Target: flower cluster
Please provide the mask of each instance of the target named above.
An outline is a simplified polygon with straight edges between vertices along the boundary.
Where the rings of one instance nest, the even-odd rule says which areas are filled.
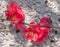
[[[29,25],[29,27],[27,27],[23,30],[23,34],[25,34],[27,40],[31,40],[31,42],[43,42],[45,38],[47,38],[50,28],[51,27],[46,25],[52,24],[52,22],[49,18],[45,17],[44,17],[40,19],[39,24],[39,25],[35,22],[29,22],[31,23],[26,25]],[[8,18],[9,21],[13,24],[15,24],[15,28],[18,29],[22,28],[25,24],[23,24],[24,22],[25,17],[23,13],[22,8],[18,7],[15,2],[11,2],[8,6],[7,4],[7,8],[6,6],[7,9],[5,13],[7,18]],[[44,26],[39,26],[42,25]],[[32,26],[30,26],[30,25],[31,25]]]
[[[14,2],[11,2],[10,4],[6,6],[7,9],[5,13],[6,15],[6,16],[11,23],[15,24],[16,28],[21,28],[19,27],[23,25],[18,23],[21,22],[23,22],[25,18],[24,14],[23,13],[22,8],[17,6],[18,5]],[[19,25],[19,26],[18,27],[18,25]]]
[[[31,40],[32,42],[36,42],[34,41],[39,42],[43,42],[43,41],[48,35],[50,28],[49,26],[42,27],[38,25],[34,22],[29,23],[35,26],[31,27],[29,27],[24,30],[23,32],[26,36],[27,41],[28,40]],[[43,25],[47,24],[47,18],[45,17],[40,20],[40,24],[44,24]],[[44,21],[44,22],[43,23],[43,21]]]

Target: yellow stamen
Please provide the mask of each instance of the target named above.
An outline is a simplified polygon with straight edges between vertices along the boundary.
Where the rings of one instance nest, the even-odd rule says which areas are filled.
[[[33,36],[34,33],[31,31],[29,33],[30,36]]]
[[[16,20],[16,17],[14,16],[10,18],[12,19],[10,20]]]

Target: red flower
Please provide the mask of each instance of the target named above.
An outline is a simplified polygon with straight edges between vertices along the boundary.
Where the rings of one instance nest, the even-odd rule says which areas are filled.
[[[6,6],[7,9],[5,13],[7,17],[11,22],[12,23],[17,24],[17,23],[22,21],[22,19],[23,21],[25,17],[21,8],[17,6],[15,2],[11,2],[8,6],[7,4],[7,8]]]
[[[50,19],[46,18],[48,17],[42,17],[44,18],[40,19],[40,24],[45,26],[47,27],[40,27],[40,28],[44,33],[42,37],[38,39],[38,43],[40,41],[41,42],[46,38],[47,38],[50,28],[50,27],[46,25],[50,23],[52,24]]]
[[[26,28],[23,32],[26,36],[27,41],[28,40],[31,40],[32,42],[37,41],[38,37],[38,36],[40,33],[42,37],[42,32],[39,33],[39,30],[38,31],[39,26],[36,27],[38,27],[36,31],[35,28],[36,30],[35,25],[33,28],[31,27]],[[33,22],[31,22],[31,24],[36,24]]]
[[[43,42],[44,39],[47,38],[50,28],[51,27],[45,26],[47,27],[41,27],[38,25],[34,23],[36,22],[33,22],[29,24],[34,24],[35,26],[34,27],[30,27],[26,28],[23,32],[26,36],[27,41],[28,40],[31,40],[32,42],[36,42],[34,41],[39,42]],[[42,22],[46,19],[42,19],[40,23],[42,23],[44,26],[46,22],[43,24]]]
[[[50,18],[44,17],[41,19],[40,20],[40,24],[45,25],[47,25],[52,24],[52,20]]]

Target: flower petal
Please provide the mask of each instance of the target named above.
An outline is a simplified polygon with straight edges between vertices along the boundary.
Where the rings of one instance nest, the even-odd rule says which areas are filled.
[[[35,25],[37,23],[35,22],[34,23],[33,21],[29,23]]]
[[[31,36],[27,35],[26,34],[26,39],[29,40],[31,40]]]
[[[48,33],[50,32],[47,31],[43,33],[45,34],[43,35],[45,39],[46,38],[48,37]]]
[[[40,31],[41,30],[45,32],[50,30],[50,27],[40,27]]]
[[[43,43],[42,42],[44,41],[44,37],[43,36],[39,38],[38,37],[37,42]]]
[[[15,24],[16,29],[22,28],[24,25],[19,23],[17,24]]]
[[[32,38],[33,43],[34,42],[37,41],[38,37],[37,33],[36,35],[35,33]]]
[[[45,25],[47,25],[49,23],[47,22],[48,18],[46,17],[42,17],[44,18],[40,19],[40,24]]]

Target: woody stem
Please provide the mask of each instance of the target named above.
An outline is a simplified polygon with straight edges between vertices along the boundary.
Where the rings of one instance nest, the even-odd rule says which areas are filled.
[[[49,25],[43,26],[45,25],[37,25],[41,27],[46,27],[55,28],[59,28],[60,30],[60,27],[56,26]],[[27,25],[28,25],[33,27],[34,25],[23,22],[21,23]]]

